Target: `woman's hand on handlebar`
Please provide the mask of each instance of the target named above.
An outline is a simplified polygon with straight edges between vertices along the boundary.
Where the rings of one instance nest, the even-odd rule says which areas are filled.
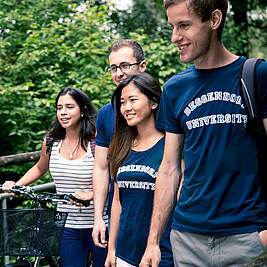
[[[81,200],[85,200],[89,201],[92,200],[93,196],[93,192],[91,191],[87,192],[77,191],[72,195],[76,198]],[[75,205],[78,206],[85,206],[81,203],[75,202],[74,200],[70,199],[70,202]]]
[[[12,188],[17,184],[13,181],[7,181],[1,186],[3,187],[3,191],[7,193],[10,193],[10,190],[7,190]],[[15,195],[13,192],[12,194],[15,196]]]

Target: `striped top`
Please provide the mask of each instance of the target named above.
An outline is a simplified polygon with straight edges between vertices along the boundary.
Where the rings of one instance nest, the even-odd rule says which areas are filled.
[[[50,173],[55,182],[57,193],[62,194],[73,194],[77,191],[83,191],[85,192],[92,191],[92,174],[94,159],[89,142],[87,152],[84,157],[74,160],[70,160],[66,159],[59,154],[60,149],[62,144],[62,140],[60,141],[55,141],[52,146],[51,155],[49,163],[49,167]],[[94,220],[94,210],[93,199],[88,207],[80,207],[70,204],[58,204],[58,211],[68,212],[68,215],[65,227],[78,229],[93,228]],[[103,218],[106,224],[108,219],[107,215],[104,215]],[[104,214],[106,214],[107,205],[105,205]]]

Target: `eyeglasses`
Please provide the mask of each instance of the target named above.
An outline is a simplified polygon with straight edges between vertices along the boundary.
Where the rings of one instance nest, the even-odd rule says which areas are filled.
[[[117,69],[119,68],[122,72],[127,72],[130,68],[130,67],[134,65],[138,65],[142,62],[130,63],[132,64],[125,62],[123,62],[118,65],[113,65],[107,68],[107,71],[113,73],[117,73]]]

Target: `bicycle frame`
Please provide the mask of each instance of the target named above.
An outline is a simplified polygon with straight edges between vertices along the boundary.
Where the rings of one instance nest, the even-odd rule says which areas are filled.
[[[31,245],[36,246],[35,241],[39,242],[38,239],[38,234],[40,234],[43,226],[42,223],[42,219],[46,219],[45,224],[50,223],[51,216],[58,216],[59,212],[47,208],[48,203],[61,202],[65,203],[70,202],[57,194],[47,193],[34,195],[34,190],[29,187],[20,187],[9,190],[12,192],[18,194],[26,195],[36,203],[39,203],[41,207],[40,209],[27,210],[1,210],[2,219],[3,223],[3,248],[2,248],[4,255],[13,255],[22,254],[17,259],[17,263],[7,264],[6,267],[17,266],[21,265],[22,266],[32,266],[36,267],[39,265],[41,257],[44,256],[50,262],[50,266],[58,266],[58,264],[52,255],[37,255],[42,253],[42,251],[35,250],[32,255],[29,255],[26,247]],[[18,219],[22,221],[22,225],[16,225],[18,229],[24,231],[25,239],[28,234],[31,230],[30,234],[32,237],[31,241],[26,241],[26,245],[24,244],[24,252],[18,252],[14,250],[9,253],[8,254],[10,242],[10,238],[8,226],[12,221],[13,214],[15,219],[19,216],[23,217]],[[26,223],[32,223],[34,217],[36,217],[34,223],[31,228],[36,228],[32,230],[25,229],[25,232],[22,228],[25,220],[28,219]],[[60,241],[62,233],[66,218],[66,214],[65,216],[59,232],[59,236],[54,240],[60,240],[55,244],[59,246]],[[32,262],[27,259],[27,256],[35,256],[35,260]],[[60,218],[55,218],[56,222],[58,222]],[[15,238],[20,236],[18,233],[17,237],[15,232]],[[43,254],[49,254],[46,250]],[[49,232],[54,233],[53,229]],[[23,246],[23,244],[19,244],[19,246]],[[15,246],[12,243],[11,246]],[[55,249],[55,245],[52,249]],[[12,217],[7,217],[10,215]]]
[[[30,218],[30,221],[34,221],[32,228],[34,229],[33,234],[34,240],[31,240],[31,248],[38,248],[38,234],[42,226],[42,218],[44,217],[45,213],[49,214],[48,218],[46,218],[46,224],[48,223],[47,221],[52,211],[48,206],[49,204],[54,203],[68,203],[72,200],[82,204],[89,207],[90,201],[81,200],[76,198],[72,195],[66,194],[59,194],[44,192],[41,195],[40,193],[35,196],[33,188],[25,186],[16,186],[10,189],[8,188],[3,188],[0,184],[0,189],[4,190],[8,190],[13,193],[21,195],[25,195],[36,203],[40,204],[40,209],[29,210],[36,214],[41,214],[36,217],[38,218],[34,220]],[[35,251],[30,255],[32,253],[20,252],[13,252],[5,255],[12,254],[20,255],[17,260],[22,262],[23,266],[31,266],[38,267],[41,258],[43,255],[51,266],[59,266],[59,263],[51,253],[58,250],[53,246],[50,253],[46,250],[39,253],[39,254]],[[61,213],[55,211],[54,219],[52,216],[52,220],[51,228],[57,224],[57,228],[46,233],[44,239],[48,240],[49,233],[57,233],[58,225],[59,221],[61,221]],[[66,218],[66,215],[63,220],[63,224],[61,224],[60,233],[54,240],[61,240],[61,237]],[[4,238],[4,254],[8,249],[8,235],[3,234]],[[8,233],[7,222],[7,218],[3,218],[3,233]],[[35,258],[34,262],[30,262],[25,256],[34,256]],[[18,266],[15,262],[13,265],[11,264],[6,265],[5,267]],[[9,210],[2,210],[3,215],[7,215]],[[51,246],[51,242],[42,247],[48,248]],[[14,213],[19,210],[13,210]],[[27,250],[27,246],[25,246],[25,251]],[[20,211],[25,212],[25,209]],[[22,221],[24,220],[19,219],[18,221]],[[41,215],[42,211],[44,215]],[[59,243],[57,244],[59,249]],[[1,252],[1,246],[0,248],[0,254]]]
[[[39,193],[44,191],[47,190],[54,190],[55,188],[55,184],[54,182],[50,182],[48,183],[37,185],[32,186],[33,191]],[[7,204],[7,199],[11,197],[12,196],[11,193],[5,192],[7,193],[1,193],[1,189],[0,191],[0,196],[1,208],[4,209],[8,209]],[[8,265],[10,262],[10,256],[3,256],[1,260],[4,262],[0,262],[4,265]]]

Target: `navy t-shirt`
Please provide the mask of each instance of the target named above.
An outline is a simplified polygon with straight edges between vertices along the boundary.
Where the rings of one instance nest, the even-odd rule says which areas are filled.
[[[256,231],[267,228],[267,212],[265,203],[259,198],[258,167],[256,140],[244,130],[247,118],[241,99],[239,91],[239,77],[241,65],[245,58],[240,57],[232,63],[219,68],[203,70],[196,69],[194,65],[182,72],[175,75],[165,84],[158,114],[157,128],[166,130],[167,132],[186,135],[183,154],[185,162],[184,180],[179,199],[174,211],[172,228],[200,234],[215,235],[229,235]],[[267,62],[261,62],[257,69],[257,78],[258,90],[263,111],[263,118],[267,118]]]
[[[152,213],[155,183],[159,166],[163,156],[164,144],[165,138],[162,138],[150,149],[141,152],[132,150],[126,160],[119,168],[117,176],[119,191],[119,196],[122,209],[120,217],[120,222],[116,246],[116,256],[133,265],[138,266],[145,251]],[[161,254],[162,258],[160,266],[173,266],[173,260],[170,242],[170,229],[172,218],[170,218],[168,224],[160,242]]]

